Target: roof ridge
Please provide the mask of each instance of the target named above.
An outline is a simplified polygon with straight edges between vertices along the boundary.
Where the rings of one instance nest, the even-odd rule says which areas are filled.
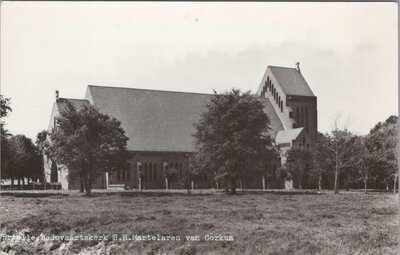
[[[79,101],[82,103],[89,103],[89,100],[85,99],[69,98],[64,98],[60,97],[56,99],[55,103],[64,103],[68,101],[70,102]]]
[[[268,67],[276,68],[280,68],[291,69],[297,70],[297,69],[293,67],[289,67],[277,66],[273,66],[269,65]]]
[[[185,94],[189,94],[206,95],[212,95],[214,94],[208,93],[193,92],[179,91],[173,91],[165,90],[153,89],[135,88],[123,87],[115,86],[111,86],[93,85],[88,85],[88,87],[92,87],[107,88],[120,89],[137,90],[147,91],[160,92],[177,93]]]
[[[82,100],[89,101],[87,99],[83,99],[73,98],[59,97],[58,99],[72,100]]]

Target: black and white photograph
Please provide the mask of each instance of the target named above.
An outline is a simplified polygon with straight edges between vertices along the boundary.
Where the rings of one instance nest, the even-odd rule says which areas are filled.
[[[398,95],[399,74],[398,41],[398,2],[239,2],[31,1],[1,1],[0,41],[1,153],[0,213],[0,255],[40,254],[61,255],[132,255],[202,255],[309,255],[358,255],[399,254]]]

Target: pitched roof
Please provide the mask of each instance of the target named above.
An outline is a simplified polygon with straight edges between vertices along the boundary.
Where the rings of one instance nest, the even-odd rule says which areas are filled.
[[[277,144],[290,143],[297,138],[304,128],[302,127],[298,128],[285,130],[280,130],[278,131],[275,139],[275,143]]]
[[[194,151],[193,139],[192,135],[195,131],[193,124],[199,120],[201,113],[205,110],[205,106],[212,94],[205,94],[181,92],[162,91],[141,89],[111,87],[95,86],[89,85],[86,96],[99,110],[118,119],[129,138],[127,146],[128,150],[139,151],[164,151],[189,152]]]
[[[57,106],[59,111],[65,108],[66,106],[66,101],[70,102],[77,110],[81,110],[80,109],[84,104],[88,104],[89,102],[89,101],[85,99],[81,99],[63,98],[58,98],[56,101]]]
[[[273,66],[268,66],[274,76],[283,90],[287,95],[310,96],[315,96],[304,78],[301,73],[294,68],[281,67]]]
[[[86,96],[99,110],[118,119],[129,138],[127,146],[128,150],[137,151],[160,151],[189,152],[194,151],[194,140],[192,136],[195,132],[194,124],[200,119],[201,113],[205,110],[206,104],[209,100],[212,94],[207,94],[153,90],[130,88],[108,87],[88,85]],[[268,99],[263,99],[264,110],[270,118],[271,136],[274,137],[279,130],[283,129],[283,125],[280,120],[271,103]]]

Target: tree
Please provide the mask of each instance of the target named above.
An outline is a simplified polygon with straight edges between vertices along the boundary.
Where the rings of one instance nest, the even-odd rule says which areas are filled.
[[[397,182],[398,172],[397,149],[397,116],[391,116],[383,123],[379,123],[371,130],[369,136],[368,134],[367,146],[370,153],[372,155],[380,160],[380,165],[377,165],[378,171],[375,171],[378,178],[380,177],[388,188],[389,186],[389,182],[393,181],[394,191],[395,193]]]
[[[350,166],[352,162],[351,160],[354,156],[351,152],[351,144],[354,140],[354,137],[351,132],[347,128],[346,124],[342,130],[339,127],[340,116],[337,116],[334,121],[334,128],[330,134],[326,134],[327,139],[323,141],[324,143],[323,147],[329,151],[328,160],[334,163],[335,167],[334,174],[334,190],[335,194],[339,194],[339,174],[345,169]]]
[[[21,179],[24,185],[24,177],[36,180],[40,175],[40,174],[43,169],[40,164],[40,158],[32,140],[23,135],[16,135],[8,139],[7,144],[7,157],[8,165],[3,169],[1,173],[3,178],[11,178],[12,186],[14,178],[18,179],[19,188],[21,188]]]
[[[384,163],[382,155],[369,149],[368,143],[369,143],[370,136],[360,136],[355,138],[355,140],[352,146],[353,153],[356,155],[353,158],[353,162],[352,164],[359,177],[364,184],[364,193],[367,194],[368,185],[371,175],[371,169],[375,167],[378,164],[382,165]]]
[[[11,177],[10,175],[11,171],[10,166],[11,166],[10,157],[11,157],[8,139],[10,135],[4,127],[5,125],[4,119],[12,110],[10,104],[10,99],[8,98],[4,98],[3,95],[0,95],[1,113],[0,125],[1,133],[1,172],[2,178],[7,178]]]
[[[36,140],[35,142],[38,153],[40,157],[41,161],[40,163],[42,168],[44,169],[44,164],[43,159],[44,156],[49,157],[49,152],[48,154],[46,143],[47,145],[47,135],[48,135],[46,130],[43,130],[37,134]],[[42,183],[43,183],[45,189],[46,182],[45,173],[43,169],[43,172],[41,178],[40,178]]]
[[[202,154],[198,153],[193,153],[189,155],[187,155],[188,161],[189,166],[187,170],[183,171],[181,178],[183,182],[184,186],[187,190],[187,195],[191,195],[192,186],[194,182],[198,180],[198,179],[202,173],[206,173],[206,168],[204,165],[205,160],[201,158]]]
[[[168,183],[167,185],[170,186],[171,190],[173,187],[173,182],[177,180],[178,178],[178,173],[179,173],[177,168],[172,164],[172,165],[167,167],[166,170],[165,175],[167,179]],[[169,189],[169,187],[166,188]]]
[[[317,138],[311,148],[312,156],[312,166],[310,170],[310,176],[314,178],[317,182],[317,186],[320,191],[324,187],[330,187],[331,185],[330,176],[333,176],[332,171],[334,168],[333,162],[329,160],[330,154],[331,152],[325,148],[325,144],[327,144],[329,140],[327,136],[321,133],[318,133]]]
[[[66,101],[65,107],[60,112],[60,116],[55,118],[57,125],[50,135],[50,142],[48,145],[50,158],[58,164],[66,166],[69,170],[68,177],[70,181],[79,178],[84,184],[86,195],[91,195],[92,183],[99,176],[106,172],[119,170],[128,167],[127,161],[129,157],[126,148],[127,138],[120,122],[114,118],[100,112],[93,105],[83,105],[81,109],[77,110],[70,102]]]
[[[196,131],[194,135],[196,143],[196,147],[204,160],[204,167],[215,170],[216,178],[224,180],[230,187],[230,193],[235,195],[237,181],[264,169],[265,159],[269,154],[269,150],[272,146],[271,139],[268,134],[270,121],[268,116],[263,110],[264,107],[259,97],[253,95],[249,92],[243,93],[240,90],[234,89],[231,91],[220,94],[214,93],[206,107],[206,111],[201,115],[201,119],[195,125]]]
[[[7,117],[8,115],[12,110],[11,105],[10,107],[11,100],[10,98],[6,98],[2,95],[0,95],[1,116],[1,122],[0,120],[1,130],[1,138],[6,137],[8,136],[8,132],[4,128],[5,123],[4,122],[4,117]]]
[[[285,166],[286,170],[298,181],[299,190],[303,188],[309,178],[309,172],[312,166],[313,162],[312,154],[311,150],[305,147],[295,146],[288,150],[286,156],[287,158]]]

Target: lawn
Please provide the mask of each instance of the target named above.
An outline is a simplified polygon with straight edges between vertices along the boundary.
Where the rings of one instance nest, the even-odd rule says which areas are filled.
[[[23,234],[32,237],[55,236],[59,238],[63,236],[102,236],[105,240],[45,240],[38,238],[34,240],[10,240],[4,238],[1,242],[1,250],[5,252],[19,254],[209,254],[398,254],[398,231],[397,196],[386,193],[343,192],[337,196],[329,192],[319,194],[301,194],[244,193],[233,196],[222,193],[196,194],[191,196],[169,193],[137,193],[133,192],[95,193],[93,197],[85,197],[74,191],[56,194],[38,193],[2,193],[0,198],[1,204],[1,231],[2,235]],[[140,237],[134,235],[156,238],[174,238],[177,240],[128,240]],[[195,239],[197,235],[199,240],[185,240],[187,235]],[[213,238],[221,240],[204,240]]]

